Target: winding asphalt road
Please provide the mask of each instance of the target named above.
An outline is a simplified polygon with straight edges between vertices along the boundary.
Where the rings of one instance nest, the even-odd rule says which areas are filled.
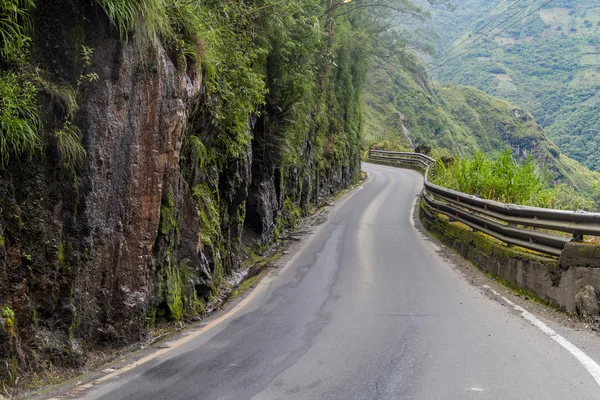
[[[507,307],[483,294],[481,289],[468,284],[437,251],[434,244],[414,228],[411,215],[415,198],[422,185],[422,177],[415,172],[387,167],[364,164],[371,177],[364,185],[331,208],[327,221],[317,227],[304,245],[288,258],[286,265],[273,271],[231,316],[176,348],[85,393],[88,399],[342,399],[600,399],[600,387],[580,362],[548,336]]]

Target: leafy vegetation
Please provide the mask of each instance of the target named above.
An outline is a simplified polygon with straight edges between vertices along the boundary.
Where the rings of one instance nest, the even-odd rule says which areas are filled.
[[[28,35],[32,28],[32,22],[30,11],[34,4],[33,0],[0,0],[0,163],[4,168],[12,156],[19,157],[26,153],[32,155],[41,149],[41,139],[39,133],[41,126],[37,101],[38,88],[33,84],[33,75],[21,71],[21,65],[25,60],[30,39]]]
[[[548,174],[538,168],[531,156],[523,163],[519,163],[514,160],[510,150],[505,150],[494,161],[481,152],[477,152],[473,157],[459,159],[447,166],[440,160],[436,165],[435,174],[432,180],[436,184],[486,199],[495,200],[506,203],[561,209],[578,210],[582,209],[589,210],[593,208],[593,202],[575,191],[571,186],[564,184],[553,186]]]
[[[0,67],[0,160],[2,167],[6,166],[12,156],[19,157],[27,153],[31,158],[37,153],[41,153],[43,145],[41,134],[42,126],[38,98],[39,92],[46,92],[63,104],[64,119],[55,130],[56,145],[65,167],[73,167],[82,163],[86,153],[79,130],[74,121],[77,108],[77,96],[82,85],[98,80],[98,74],[89,71],[93,49],[82,45],[80,57],[83,63],[83,68],[77,82],[77,90],[57,85],[42,78],[40,72],[29,63],[29,51],[30,35],[33,30],[31,12],[35,5],[34,0],[1,0],[0,5]]]
[[[599,180],[593,183],[593,191],[596,207],[597,210],[600,210],[600,180]]]
[[[39,132],[41,128],[37,98],[38,89],[26,76],[14,71],[0,72],[0,161],[3,167],[9,162],[11,155],[20,156],[25,153],[33,154],[39,151],[41,147],[41,140]]]
[[[31,39],[28,35],[32,28],[32,20],[30,11],[35,5],[34,0],[0,0],[0,59],[9,62],[19,62],[23,61],[23,55],[28,43]]]

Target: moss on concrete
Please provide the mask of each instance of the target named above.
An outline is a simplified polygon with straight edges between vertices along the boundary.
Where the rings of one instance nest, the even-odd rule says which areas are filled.
[[[429,211],[424,202],[421,200],[419,214],[423,225],[433,236],[471,262],[479,269],[505,286],[540,303],[565,309],[565,304],[557,293],[556,287],[560,282],[560,272],[558,259],[524,251],[495,242],[482,234],[463,227],[456,223],[452,223]]]
[[[469,246],[475,249],[481,254],[487,257],[495,256],[508,257],[525,261],[538,262],[546,264],[554,269],[558,268],[558,261],[554,258],[547,257],[543,255],[520,250],[516,247],[509,247],[501,243],[496,242],[486,237],[482,234],[460,226],[457,224],[446,221],[437,215],[430,212],[423,201],[420,202],[420,214],[426,228],[444,243],[454,247],[453,242],[465,246]]]
[[[562,268],[576,267],[595,268],[600,268],[600,245],[592,243],[576,242],[570,242],[565,247],[560,258],[560,264]]]

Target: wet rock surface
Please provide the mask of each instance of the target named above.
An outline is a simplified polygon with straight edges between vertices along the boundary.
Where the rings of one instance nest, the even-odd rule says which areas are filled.
[[[254,143],[239,157],[224,158],[195,174],[183,154],[186,135],[195,134],[208,144],[218,130],[208,122],[189,124],[193,106],[207,100],[201,75],[179,64],[160,43],[144,54],[133,40],[123,44],[104,16],[92,7],[60,0],[41,4],[36,13],[40,66],[50,72],[49,82],[75,85],[81,66],[75,62],[79,50],[72,38],[94,49],[92,67],[99,79],[82,89],[77,119],[87,153],[84,164],[74,169],[64,168],[58,161],[51,131],[46,132],[47,148],[43,159],[25,159],[0,171],[0,360],[0,377],[13,376],[15,368],[35,370],[47,360],[58,366],[78,367],[86,362],[86,355],[95,349],[123,346],[145,340],[153,323],[160,319],[178,320],[202,314],[206,300],[217,292],[224,276],[239,266],[243,245],[262,245],[274,239],[286,213],[306,213],[310,206],[325,202],[333,194],[359,178],[358,150],[348,159],[331,160],[324,168],[312,162],[312,137],[308,135],[303,144],[304,167],[302,171],[284,169],[276,158],[267,166],[265,154],[256,156]],[[264,139],[249,116],[249,132],[257,143]],[[56,101],[48,96],[47,119],[57,112]]]

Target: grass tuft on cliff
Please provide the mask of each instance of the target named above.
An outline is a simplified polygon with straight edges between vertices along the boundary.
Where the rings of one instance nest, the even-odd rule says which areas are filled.
[[[22,60],[22,49],[31,40],[27,35],[32,29],[32,19],[29,11],[35,6],[34,0],[0,0],[0,59],[11,62]]]
[[[81,141],[81,134],[79,128],[68,120],[64,125],[62,129],[56,131],[57,147],[64,165],[67,167],[75,167],[81,164],[84,160],[86,155],[86,151]]]
[[[41,149],[41,139],[39,135],[41,124],[37,102],[38,89],[33,83],[33,77],[21,71],[21,66],[25,61],[28,54],[28,45],[31,40],[28,35],[32,30],[32,22],[30,11],[35,5],[34,0],[0,0],[0,72],[0,163],[4,168],[13,156],[19,157],[26,153],[32,155]]]
[[[37,102],[37,89],[31,81],[24,79],[23,75],[11,71],[0,73],[0,162],[3,167],[7,165],[11,156],[20,156],[25,153],[33,154],[39,151],[41,147],[41,139],[39,135],[41,124]]]

